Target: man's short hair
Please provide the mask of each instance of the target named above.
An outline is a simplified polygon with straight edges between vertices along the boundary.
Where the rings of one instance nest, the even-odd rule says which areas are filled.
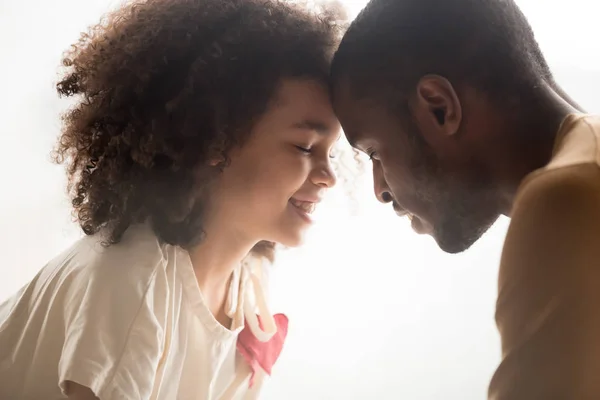
[[[370,91],[393,90],[400,94],[407,94],[422,76],[429,74],[443,75],[453,83],[465,83],[491,94],[521,95],[528,90],[535,90],[543,79],[552,85],[552,76],[527,20],[513,0],[372,0],[351,24],[341,43],[333,61],[332,72],[334,85],[342,77],[352,82],[351,88],[357,93],[368,95]]]

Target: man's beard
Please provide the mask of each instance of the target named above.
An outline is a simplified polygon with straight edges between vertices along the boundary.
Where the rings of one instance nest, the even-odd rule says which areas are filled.
[[[436,195],[432,205],[437,216],[437,223],[434,227],[434,236],[440,248],[446,252],[455,254],[467,250],[493,225],[500,215],[497,211],[497,199],[496,192],[493,187],[477,167],[473,166],[465,174],[458,177],[446,176],[442,177],[432,184]]]
[[[412,144],[415,156],[411,163],[411,169],[420,190],[416,191],[415,195],[418,201],[429,206],[433,217],[436,221],[430,221],[433,225],[433,237],[443,251],[454,254],[462,252],[470,248],[494,223],[498,218],[500,214],[495,212],[497,201],[496,191],[488,178],[484,168],[473,161],[458,173],[443,167],[431,148],[422,138],[421,134],[417,133]]]

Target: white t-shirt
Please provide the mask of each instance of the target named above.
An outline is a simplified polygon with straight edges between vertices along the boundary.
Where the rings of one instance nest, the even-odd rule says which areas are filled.
[[[64,399],[64,381],[73,381],[89,388],[102,400],[124,399],[197,400],[255,399],[260,388],[261,378],[249,389],[250,368],[236,350],[236,340],[244,325],[244,311],[256,307],[248,307],[251,279],[246,278],[245,266],[234,274],[228,300],[232,322],[231,329],[226,329],[214,317],[204,302],[187,252],[178,247],[160,243],[148,227],[141,225],[129,228],[119,244],[103,247],[100,235],[84,237],[45,266],[31,282],[12,297],[0,304],[0,399],[39,400]]]

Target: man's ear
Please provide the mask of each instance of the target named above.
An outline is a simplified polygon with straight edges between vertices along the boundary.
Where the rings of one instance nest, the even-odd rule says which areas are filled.
[[[460,101],[456,92],[452,84],[444,77],[437,75],[426,75],[418,81],[414,95],[411,102],[411,110],[420,128],[424,135],[434,135],[438,137],[437,140],[442,139],[439,136],[451,136],[458,132],[462,119],[462,109]],[[425,138],[429,140],[434,138]]]

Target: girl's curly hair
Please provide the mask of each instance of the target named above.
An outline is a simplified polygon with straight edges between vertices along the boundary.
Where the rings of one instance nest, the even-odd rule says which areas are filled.
[[[204,203],[199,194],[215,173],[207,166],[208,160],[223,159],[226,166],[228,152],[234,146],[242,144],[256,119],[263,113],[278,83],[284,78],[307,78],[328,81],[331,58],[340,38],[339,9],[323,10],[318,14],[304,7],[277,0],[144,0],[133,2],[108,15],[97,25],[89,29],[65,55],[62,61],[66,71],[56,86],[60,96],[77,96],[76,105],[63,115],[64,126],[53,157],[56,163],[67,163],[68,185],[75,216],[84,233],[90,235],[107,228],[107,244],[117,243],[131,224],[149,221],[160,241],[184,247],[192,246],[203,238],[202,215]],[[272,243],[259,243],[252,253],[272,258]]]

